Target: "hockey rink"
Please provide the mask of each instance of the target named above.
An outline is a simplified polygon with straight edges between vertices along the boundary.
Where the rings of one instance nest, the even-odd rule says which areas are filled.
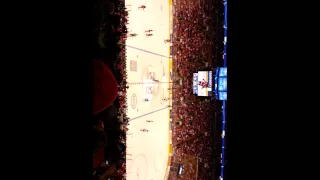
[[[126,7],[129,12],[128,18],[130,23],[127,25],[128,33],[136,33],[137,37],[128,37],[126,43],[127,63],[126,61],[128,75],[127,80],[129,87],[127,91],[127,97],[128,109],[127,114],[130,119],[128,127],[127,138],[126,172],[128,180],[161,180],[165,179],[168,164],[170,137],[169,123],[170,124],[169,110],[170,101],[165,101],[162,99],[171,97],[168,90],[170,79],[169,59],[170,43],[165,44],[164,40],[169,38],[170,34],[169,29],[169,0],[125,0]],[[152,36],[146,36],[146,30],[152,30]],[[146,5],[145,9],[137,10],[140,5]],[[141,129],[147,129],[149,132],[142,132]]]

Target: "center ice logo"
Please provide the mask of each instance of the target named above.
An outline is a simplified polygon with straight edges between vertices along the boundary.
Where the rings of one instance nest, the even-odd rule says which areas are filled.
[[[157,66],[157,68],[154,67],[150,65],[146,66],[147,67],[142,68],[142,74],[141,78],[142,82],[142,93],[143,99],[148,99],[149,103],[153,98],[153,96],[157,96],[158,95],[160,91],[159,90],[161,85],[160,81],[162,80],[156,78],[162,78],[162,76],[157,77],[157,74],[162,71],[163,66]]]

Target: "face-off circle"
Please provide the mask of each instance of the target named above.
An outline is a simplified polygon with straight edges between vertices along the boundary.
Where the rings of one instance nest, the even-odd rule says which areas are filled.
[[[151,99],[152,99],[152,96],[157,96],[159,93],[159,89],[161,85],[161,82],[160,84],[158,79],[157,81],[157,75],[161,72],[156,72],[156,69],[152,66],[150,65],[144,68],[143,67],[142,75],[141,80],[142,78],[143,86],[143,93],[146,98]]]
[[[140,155],[135,156],[132,161],[127,163],[127,169],[126,167],[127,173],[127,179],[138,179],[145,180],[147,176],[148,170],[148,165],[147,158],[142,154],[138,154]]]

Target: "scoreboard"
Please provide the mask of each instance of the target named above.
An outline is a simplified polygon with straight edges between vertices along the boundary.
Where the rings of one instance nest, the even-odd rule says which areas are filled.
[[[200,96],[212,96],[213,86],[212,88],[213,83],[212,82],[213,76],[212,71],[198,71],[197,76],[197,95]],[[195,86],[194,87],[195,89]]]

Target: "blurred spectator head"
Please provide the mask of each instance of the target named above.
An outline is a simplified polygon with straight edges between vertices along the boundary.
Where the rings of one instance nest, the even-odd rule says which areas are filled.
[[[103,130],[99,128],[94,126],[92,129],[93,135],[93,153],[95,153],[100,150],[100,149],[105,147],[107,144],[107,137]]]

